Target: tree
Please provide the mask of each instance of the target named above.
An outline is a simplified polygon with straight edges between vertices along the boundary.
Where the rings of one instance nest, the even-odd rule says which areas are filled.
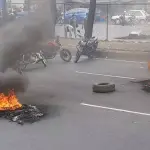
[[[91,38],[92,36],[93,31],[93,27],[95,16],[96,4],[96,0],[90,0],[90,4],[88,17],[87,22],[87,26],[86,35],[85,33],[86,38]]]

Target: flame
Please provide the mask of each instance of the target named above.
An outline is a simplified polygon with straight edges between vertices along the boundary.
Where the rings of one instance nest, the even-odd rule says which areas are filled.
[[[6,94],[1,93],[0,96],[0,111],[7,110],[14,110],[19,108],[23,106],[19,103],[17,96],[16,98],[16,96],[14,91],[13,90],[9,91],[8,96],[4,95]]]

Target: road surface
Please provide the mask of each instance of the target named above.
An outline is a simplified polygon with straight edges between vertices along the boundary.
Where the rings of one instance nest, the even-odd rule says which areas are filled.
[[[11,123],[1,118],[0,124],[1,142],[1,149],[6,150],[39,150],[43,149],[62,150],[96,150],[100,149],[105,150],[129,150],[133,149],[138,150],[149,150],[150,144],[149,140],[150,138],[150,99],[148,94],[141,90],[140,85],[131,83],[130,81],[136,79],[146,78],[150,77],[150,74],[147,69],[147,64],[143,62],[128,61],[105,59],[87,60],[86,58],[82,58],[79,63],[75,64],[73,62],[67,63],[63,62],[58,56],[55,60],[50,60],[47,68],[43,68],[41,64],[28,68],[27,73],[31,82],[27,93],[19,96],[21,103],[43,104],[49,106],[49,115],[42,121],[32,124],[22,126]],[[116,84],[116,92],[108,94],[98,94],[92,93],[92,83],[113,82]]]
[[[128,36],[130,32],[134,31],[138,31],[142,29],[142,27],[140,26],[129,26],[113,25],[109,25],[108,31],[109,35],[108,33],[109,37],[109,40],[111,40],[118,37]],[[96,23],[98,24],[94,24],[93,35],[94,36],[98,37],[99,39],[104,40],[106,39],[107,31],[107,25],[104,23]],[[62,25],[56,25],[56,35],[59,35],[60,37],[64,37],[64,26]],[[81,33],[84,33],[84,30],[83,32],[80,24],[79,28],[81,31]]]

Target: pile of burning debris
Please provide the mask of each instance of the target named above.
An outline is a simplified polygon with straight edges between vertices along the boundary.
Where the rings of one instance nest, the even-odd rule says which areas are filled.
[[[147,81],[143,82],[142,84],[144,92],[145,91],[149,93],[150,93],[150,81],[145,82]]]
[[[2,93],[0,95],[0,117],[5,118],[13,122],[17,122],[19,124],[23,125],[25,123],[33,123],[40,120],[41,118],[45,116],[45,113],[41,110],[35,106],[29,105],[27,105],[19,103],[18,99],[13,90],[11,90],[8,94],[8,96]]]
[[[142,90],[146,92],[150,93],[150,79],[146,79],[146,80],[132,81],[132,83],[140,83],[142,87]]]

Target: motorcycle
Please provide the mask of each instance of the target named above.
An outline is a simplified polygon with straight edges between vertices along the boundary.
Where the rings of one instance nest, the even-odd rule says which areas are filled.
[[[23,72],[29,64],[36,64],[40,62],[44,65],[45,68],[47,66],[46,61],[46,60],[43,55],[42,52],[43,51],[40,51],[38,52],[33,53],[21,54],[20,59],[16,61],[15,66],[14,64],[13,69],[17,72],[22,75],[23,73]]]
[[[61,59],[66,62],[70,62],[72,58],[72,56],[71,52],[67,49],[63,48],[59,40],[59,37],[57,37],[56,40],[48,42],[48,46],[44,49],[40,50],[42,51],[42,55],[44,56],[46,60],[50,59],[54,59],[58,53],[59,52]],[[51,47],[51,51],[50,49]]]
[[[98,46],[98,39],[94,37],[93,37],[89,39],[83,39],[80,41],[79,42],[77,46],[76,45],[77,50],[76,57],[75,56],[75,61],[73,62],[77,63],[79,60],[82,54],[83,55],[88,56],[88,58],[92,59],[93,58],[95,53]]]

